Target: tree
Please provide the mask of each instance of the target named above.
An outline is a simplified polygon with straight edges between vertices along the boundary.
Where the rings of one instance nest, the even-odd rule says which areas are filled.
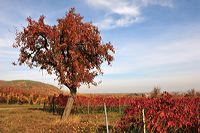
[[[161,88],[157,86],[155,86],[151,93],[151,97],[158,97],[161,93]]]
[[[37,22],[30,17],[27,18],[28,24],[26,27],[23,27],[23,31],[16,33],[16,40],[12,47],[16,48],[20,48],[20,52],[18,62],[12,64],[16,64],[20,65],[25,64],[29,66],[30,68],[37,67],[48,72],[48,74],[55,74],[59,83],[65,85],[70,91],[71,96],[68,100],[63,116],[63,118],[67,118],[69,116],[77,90],[82,84],[91,85],[98,85],[94,80],[95,77],[103,73],[101,69],[101,65],[103,62],[107,62],[109,66],[113,59],[114,49],[110,42],[106,43],[103,43],[98,28],[89,22],[83,22],[83,18],[80,14],[76,13],[74,8],[71,8],[67,14],[62,18],[57,20],[57,25],[52,26],[45,24],[44,20],[45,16],[41,16]]]

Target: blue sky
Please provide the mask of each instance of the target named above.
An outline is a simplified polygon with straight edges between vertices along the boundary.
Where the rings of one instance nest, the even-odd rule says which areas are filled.
[[[57,85],[57,81],[54,81],[55,76],[50,76],[45,73],[37,69],[30,69],[25,66],[12,66],[11,63],[17,59],[18,54],[18,50],[11,48],[15,38],[15,32],[16,28],[20,31],[23,26],[27,26],[26,17],[30,16],[35,20],[42,14],[46,16],[46,23],[52,25],[56,24],[57,18],[63,17],[68,10],[73,6],[84,17],[84,21],[89,21],[98,26],[100,30],[104,42],[110,41],[116,49],[115,60],[112,64],[112,67],[104,65],[102,67],[104,75],[96,78],[96,81],[103,81],[98,87],[91,87],[83,86],[77,91],[90,93],[97,92],[120,92],[122,93],[147,92],[152,90],[154,86],[160,86],[163,91],[186,91],[193,88],[200,92],[200,13],[200,0],[111,0],[61,0],[57,1],[53,0],[36,0],[32,1],[28,0],[0,0],[0,70],[1,80],[9,80],[24,79],[35,80]]]

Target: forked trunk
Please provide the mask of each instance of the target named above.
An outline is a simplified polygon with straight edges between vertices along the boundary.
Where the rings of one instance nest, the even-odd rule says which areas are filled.
[[[76,89],[70,89],[71,94],[70,97],[69,97],[66,105],[62,116],[62,120],[66,120],[69,116],[73,107],[74,99],[76,95]]]

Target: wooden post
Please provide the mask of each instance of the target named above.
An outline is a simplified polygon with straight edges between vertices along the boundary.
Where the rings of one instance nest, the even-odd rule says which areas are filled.
[[[144,133],[146,133],[146,129],[145,120],[145,116],[144,109],[142,109],[143,122],[143,127]]]
[[[121,111],[120,102],[120,97],[119,99],[119,112],[121,115]]]
[[[108,124],[107,112],[106,108],[106,104],[104,102],[104,107],[105,115],[106,127],[106,129],[107,133],[109,133]]]
[[[53,107],[52,105],[53,115],[54,115],[56,111],[55,99],[56,97],[54,93],[54,96],[52,98],[52,103]]]
[[[8,105],[10,100],[10,95],[8,94],[7,93],[6,102]]]
[[[90,111],[89,108],[89,100],[88,102],[88,115]]]
[[[47,109],[46,108],[46,104],[44,100],[43,106],[43,110]]]

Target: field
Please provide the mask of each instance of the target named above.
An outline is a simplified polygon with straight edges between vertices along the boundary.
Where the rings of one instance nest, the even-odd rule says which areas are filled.
[[[14,133],[18,132],[23,133],[43,133],[50,132],[54,133],[71,132],[95,132],[99,131],[100,132],[102,125],[105,125],[104,113],[92,114],[82,114],[74,115],[70,116],[69,121],[63,122],[60,121],[60,116],[58,115],[54,115],[51,113],[44,111],[42,111],[42,106],[38,105],[20,105],[14,104],[12,105],[0,104],[0,132],[3,133]],[[113,125],[117,124],[115,122],[119,120],[121,116],[117,113],[108,113],[109,121],[109,125]]]
[[[199,118],[200,106],[199,107],[200,100],[199,93],[194,90],[189,91],[187,94],[178,95],[165,92],[160,92],[156,88],[150,95],[132,94],[120,94],[116,95],[112,94],[78,94],[74,99],[74,105],[70,116],[66,121],[61,120],[62,115],[69,96],[65,93],[53,93],[57,91],[56,89],[49,88],[51,94],[46,94],[42,92],[36,92],[36,87],[30,87],[33,86],[38,86],[38,83],[28,81],[20,81],[26,86],[30,85],[28,88],[20,89],[10,86],[6,86],[0,87],[0,133],[12,133],[16,132],[29,133],[38,133],[45,132],[60,133],[64,132],[77,133],[86,133],[90,132],[99,133],[106,132],[105,111],[104,104],[106,106],[108,117],[108,125],[110,133],[133,133],[144,132],[145,129],[147,133],[193,133],[200,132]]]
[[[135,133],[139,132],[143,132],[144,126],[143,128],[145,122],[147,132],[175,132],[179,133],[192,132],[199,132],[199,106],[200,98],[197,96],[190,97],[192,96],[182,97],[184,96],[175,97],[167,93],[165,93],[160,96],[152,98],[138,97],[130,97],[98,96],[93,97],[79,96],[76,98],[71,116],[65,121],[61,121],[61,116],[59,113],[59,109],[63,110],[63,104],[66,104],[66,96],[62,97],[64,101],[55,101],[56,104],[53,112],[51,101],[43,107],[43,104],[20,104],[22,105],[14,104],[0,104],[0,132],[25,132],[54,132],[73,132],[77,133],[82,132],[84,133],[91,132],[101,133],[106,131],[105,117],[104,113],[104,109],[102,104],[105,103],[107,107],[109,126],[110,132],[118,133],[123,132],[127,133],[131,132]],[[142,111],[145,111],[143,116]]]

